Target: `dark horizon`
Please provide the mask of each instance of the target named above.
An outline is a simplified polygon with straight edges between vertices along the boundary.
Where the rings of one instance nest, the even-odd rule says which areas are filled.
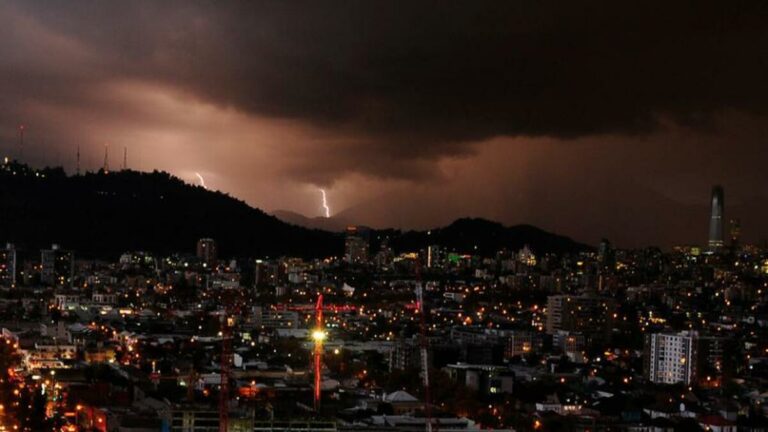
[[[640,249],[648,247],[659,247],[666,250],[679,246],[699,246],[703,252],[712,246],[712,228],[710,224],[709,239],[695,242],[680,242],[671,237],[666,244],[656,244],[648,243],[637,245],[629,245],[618,243],[613,239],[603,236],[593,243],[572,237],[566,233],[554,231],[535,224],[524,222],[516,224],[507,224],[501,221],[470,215],[460,215],[442,224],[411,228],[406,228],[390,225],[369,225],[354,219],[354,212],[344,212],[327,218],[323,216],[309,217],[296,212],[286,211],[268,211],[251,205],[240,198],[223,191],[207,188],[199,184],[194,184],[165,171],[153,170],[164,177],[169,175],[172,182],[179,182],[192,187],[202,188],[212,193],[212,197],[232,199],[231,204],[236,205],[243,203],[253,209],[284,222],[302,227],[337,233],[344,232],[347,227],[355,225],[368,227],[380,231],[396,230],[403,233],[414,232],[425,232],[450,227],[458,222],[468,220],[488,221],[509,228],[519,228],[532,227],[557,236],[563,236],[567,239],[595,248],[604,240],[611,242],[612,246],[624,249]],[[60,166],[48,166],[41,168],[32,167],[13,159],[11,167],[30,167],[34,171],[45,172],[57,176],[62,174],[68,178],[87,175],[104,175],[104,169],[70,172]],[[127,180],[117,182],[118,190],[125,193],[125,188],[133,184],[142,192],[146,193],[146,185],[141,182],[135,184],[136,180],[134,176],[120,177],[121,173],[153,174],[153,172],[118,168],[107,172],[109,176],[117,176]],[[740,244],[751,244],[743,241],[740,217],[734,220],[725,218],[720,230],[720,247],[731,245],[731,226],[734,221],[737,225]],[[48,189],[47,193],[69,187],[59,182],[49,183],[43,182],[40,188],[34,188],[35,194]],[[91,211],[108,211],[109,203],[93,201]],[[720,200],[723,201],[723,191],[721,185],[714,185],[710,199],[717,193]],[[120,251],[130,250],[137,245],[122,244],[119,240],[116,245]],[[694,218],[700,219],[704,207],[698,206],[690,209],[695,213]],[[96,193],[99,191],[91,189],[87,189],[77,192]],[[8,211],[23,203],[17,202],[11,204]],[[764,245],[767,240],[761,239],[753,245]],[[176,196],[183,201],[190,198],[183,194]],[[248,254],[244,249],[240,248],[238,254]],[[14,238],[9,237],[2,241],[14,242]],[[84,208],[78,208],[75,213],[87,210]],[[707,220],[711,220],[711,215],[707,212]],[[20,234],[16,237],[23,238],[26,234]],[[98,253],[98,251],[91,250],[89,254]],[[6,176],[10,169],[4,168]],[[5,198],[15,201],[10,195]],[[180,191],[170,192],[176,195]],[[718,208],[721,215],[723,208]],[[482,231],[483,235],[490,233]],[[176,246],[183,249],[183,245]]]

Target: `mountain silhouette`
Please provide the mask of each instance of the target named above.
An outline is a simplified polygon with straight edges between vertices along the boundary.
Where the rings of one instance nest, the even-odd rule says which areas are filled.
[[[162,254],[194,252],[197,240],[204,237],[216,239],[221,257],[271,257],[284,256],[317,257],[339,256],[343,253],[344,237],[340,226],[325,226],[335,232],[308,228],[285,222],[224,193],[189,184],[167,173],[156,171],[149,173],[128,170],[106,173],[102,171],[70,176],[60,168],[33,169],[11,161],[0,166],[0,241],[13,243],[20,249],[31,251],[49,247],[54,243],[75,251],[81,257],[114,258],[128,250],[144,250]],[[535,252],[572,252],[586,250],[587,246],[528,225],[508,227],[483,219],[460,219],[446,227],[425,231],[376,230],[372,236],[374,251],[379,239],[387,237],[396,251],[416,250],[435,244],[460,252],[490,254],[502,248],[517,249],[528,243]],[[313,218],[293,217],[299,221]]]
[[[114,257],[128,250],[145,250],[166,254],[176,252],[194,253],[198,238],[211,237],[217,241],[220,256],[268,256],[289,255],[309,257],[339,255],[343,250],[343,238],[340,234],[308,229],[285,223],[228,195],[187,184],[165,172],[144,173],[135,171],[99,172],[68,177],[61,168],[34,171],[23,165],[7,164],[0,169],[0,240],[14,243],[20,248],[37,249],[57,243],[66,248],[76,250],[79,256]]]

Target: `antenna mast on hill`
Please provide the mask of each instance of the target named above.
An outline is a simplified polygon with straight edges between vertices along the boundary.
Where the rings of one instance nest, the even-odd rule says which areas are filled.
[[[26,129],[25,125],[21,124],[20,126],[19,124],[19,160],[23,159],[24,139],[25,129]]]
[[[105,144],[104,161],[103,166],[103,170],[105,174],[108,174],[109,173],[108,154],[108,144]]]

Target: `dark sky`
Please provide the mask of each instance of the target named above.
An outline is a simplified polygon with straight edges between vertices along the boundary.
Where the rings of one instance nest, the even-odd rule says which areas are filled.
[[[706,206],[712,184],[725,186],[727,217],[739,216],[748,241],[767,239],[768,131],[768,4],[761,1],[582,1],[417,2],[411,1],[57,1],[0,0],[0,151],[18,158],[17,125],[28,125],[23,158],[36,165],[61,164],[73,172],[78,144],[84,169],[101,166],[105,144],[109,144],[112,168],[120,166],[124,146],[132,169],[164,169],[195,183],[199,172],[211,188],[223,190],[265,210],[288,209],[316,217],[322,213],[319,188],[326,188],[332,213],[374,226],[427,227],[444,224],[460,216],[483,216],[510,224],[529,223],[592,243],[606,236],[623,246],[705,242]]]

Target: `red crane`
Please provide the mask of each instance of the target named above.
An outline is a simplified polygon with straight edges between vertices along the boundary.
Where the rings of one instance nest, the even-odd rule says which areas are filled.
[[[319,413],[321,398],[321,383],[322,377],[321,372],[321,366],[323,350],[323,343],[326,337],[323,321],[323,295],[319,294],[315,308],[316,326],[312,333],[312,337],[315,343],[314,346],[314,410]]]
[[[231,343],[231,329],[233,324],[233,320],[229,315],[229,310],[227,307],[221,321],[222,329],[222,346],[220,362],[220,381],[219,408],[219,432],[228,432],[229,406],[229,386],[230,368],[232,360]]]
[[[232,333],[235,323],[235,317],[241,315],[242,295],[242,291],[228,291],[223,293],[220,298],[224,307],[224,312],[221,321],[221,330],[222,342],[220,364],[220,381],[219,408],[219,432],[228,432],[229,408],[229,403],[230,391],[229,386],[230,370],[233,358],[232,349]]]
[[[420,351],[422,375],[424,389],[425,403],[424,409],[426,426],[426,432],[433,432],[431,398],[430,392],[429,371],[428,348],[428,340],[426,334],[426,325],[424,309],[424,302],[423,289],[421,281],[421,275],[420,266],[417,262],[416,271],[417,284],[416,289],[418,311],[420,318]]]

